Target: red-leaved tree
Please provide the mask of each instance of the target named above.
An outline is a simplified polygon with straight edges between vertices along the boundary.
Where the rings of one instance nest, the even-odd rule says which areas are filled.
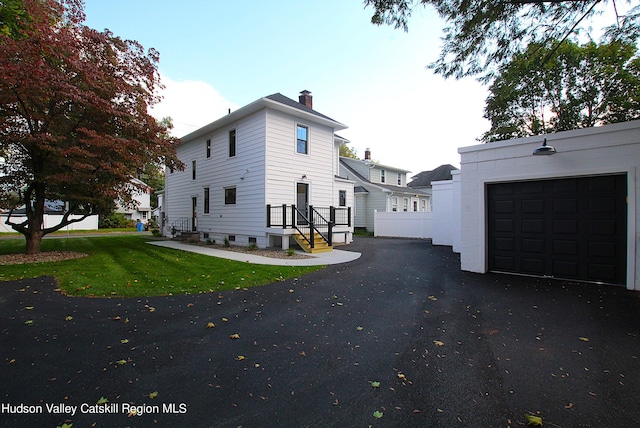
[[[26,219],[22,221],[8,215],[6,223],[26,237],[26,254],[38,254],[43,236],[90,215],[107,211],[117,199],[124,205],[131,205],[133,193],[137,191],[131,180],[148,164],[157,163],[180,169],[182,165],[175,155],[175,146],[179,140],[168,136],[168,129],[149,115],[148,108],[159,101],[157,90],[161,87],[157,67],[159,53],[151,48],[147,53],[139,43],[118,38],[108,31],[100,32],[82,25],[85,18],[82,0],[22,0],[27,17],[16,32],[0,36],[0,197],[6,201],[12,195],[26,209]],[[60,223],[54,227],[43,228],[45,200],[63,201],[69,204]]]

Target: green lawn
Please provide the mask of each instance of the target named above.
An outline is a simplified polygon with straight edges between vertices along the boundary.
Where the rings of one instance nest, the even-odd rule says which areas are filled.
[[[52,263],[41,263],[1,266],[0,271],[0,281],[46,276],[55,276],[59,286],[66,294],[76,296],[115,296],[132,297],[192,293],[213,292],[262,285],[302,275],[322,268],[322,266],[300,267],[258,265],[207,256],[154,246],[145,243],[154,238],[147,236],[127,235],[123,236],[85,237],[50,239],[42,240],[42,251],[73,251],[85,253],[90,256],[78,259]],[[25,241],[20,239],[0,239],[0,254],[24,253]]]

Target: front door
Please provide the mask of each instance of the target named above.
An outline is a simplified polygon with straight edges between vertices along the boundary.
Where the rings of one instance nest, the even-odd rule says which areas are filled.
[[[305,217],[308,218],[309,196],[309,184],[305,183],[297,183],[297,194],[296,205],[299,212],[305,214],[303,216],[298,213],[297,224],[307,224],[307,220],[304,218]]]
[[[196,232],[197,230],[197,197],[192,197],[192,232]]]

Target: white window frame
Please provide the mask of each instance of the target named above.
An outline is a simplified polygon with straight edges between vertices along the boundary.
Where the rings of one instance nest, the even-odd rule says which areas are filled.
[[[299,123],[296,123],[295,134],[296,139],[295,150],[296,154],[305,155],[309,155],[310,149],[310,126]],[[306,140],[301,140],[298,137],[298,132],[300,128],[306,129]],[[305,151],[303,152],[299,151],[299,141],[305,141],[306,145],[305,146]]]

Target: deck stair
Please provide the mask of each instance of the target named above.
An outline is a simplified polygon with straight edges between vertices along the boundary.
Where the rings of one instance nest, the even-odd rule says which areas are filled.
[[[304,251],[308,253],[314,253],[327,252],[332,251],[333,247],[328,244],[319,234],[314,234],[314,248],[312,248],[307,240],[310,236],[303,237],[299,232],[293,235],[295,240]]]

